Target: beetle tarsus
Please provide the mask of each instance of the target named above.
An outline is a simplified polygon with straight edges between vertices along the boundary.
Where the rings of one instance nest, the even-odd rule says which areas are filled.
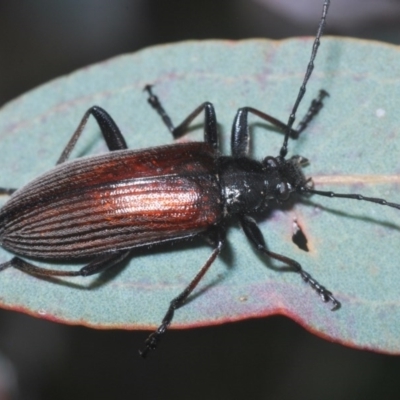
[[[317,281],[308,273],[302,269],[298,271],[300,274],[304,282],[310,285],[311,288],[317,292],[317,293],[321,298],[324,303],[330,302],[334,305],[333,306],[330,311],[335,311],[340,308],[341,305],[339,301],[333,296],[332,292],[331,292],[323,286]]]
[[[155,332],[151,333],[145,341],[145,347],[143,350],[139,350],[139,354],[144,358],[146,358],[149,351],[156,349],[159,341],[160,341],[162,335],[165,333],[173,318],[175,309],[179,308],[183,304],[184,300],[184,296],[186,290],[181,293],[178,297],[171,301],[170,305],[166,314],[164,317],[162,322]]]
[[[153,85],[149,84],[147,84],[144,88],[143,90],[147,92],[149,96],[147,100],[150,105],[158,114],[159,115],[170,132],[175,136],[174,134],[175,128],[171,119],[159,100],[157,96],[152,92],[152,89]]]
[[[145,346],[143,349],[139,350],[139,354],[142,358],[146,358],[149,352],[156,349],[159,341],[160,339],[160,335],[158,331],[157,329],[157,331],[152,333],[146,340],[145,342]]]

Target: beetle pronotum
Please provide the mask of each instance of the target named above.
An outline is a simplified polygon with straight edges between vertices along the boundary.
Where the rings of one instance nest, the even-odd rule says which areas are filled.
[[[308,161],[298,155],[287,159],[289,137],[296,137],[319,111],[326,93],[322,90],[296,130],[292,129],[298,107],[303,97],[312,72],[330,1],[325,0],[322,15],[305,76],[288,121],[286,124],[259,110],[249,107],[240,108],[234,119],[231,140],[231,156],[220,156],[219,151],[216,115],[212,104],[206,101],[198,107],[176,128],[149,84],[146,88],[149,102],[175,138],[183,137],[194,118],[204,111],[205,117],[204,142],[183,143],[135,151],[129,150],[119,128],[108,113],[98,106],[91,107],[85,114],[59,159],[55,168],[18,190],[2,189],[2,194],[11,194],[11,198],[0,211],[0,245],[16,254],[11,260],[1,265],[0,269],[14,267],[33,275],[50,276],[86,276],[95,274],[115,265],[130,256],[132,249],[185,240],[203,234],[213,246],[213,251],[198,273],[185,289],[172,300],[160,326],[146,341],[142,356],[155,349],[162,335],[171,323],[176,309],[182,306],[220,253],[225,240],[226,222],[233,215],[237,216],[245,235],[263,255],[278,260],[289,266],[318,293],[324,302],[331,302],[333,311],[341,306],[333,294],[307,273],[297,261],[267,249],[262,233],[250,214],[264,212],[272,202],[282,203],[288,200],[292,193],[363,200],[400,209],[400,205],[382,199],[313,189],[311,181],[305,178],[301,169]],[[285,135],[279,155],[275,157],[267,156],[261,162],[249,159],[249,135],[247,118],[250,113],[282,129]],[[96,119],[110,152],[99,156],[82,158],[66,163],[90,116]],[[24,256],[42,259],[59,259],[93,257],[92,261],[78,271],[68,271],[38,267],[18,256]]]

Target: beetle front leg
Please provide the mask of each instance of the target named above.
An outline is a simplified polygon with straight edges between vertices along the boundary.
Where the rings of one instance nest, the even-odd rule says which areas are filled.
[[[204,276],[215,260],[220,253],[225,240],[225,232],[221,229],[219,233],[219,239],[211,255],[192,281],[190,283],[179,295],[170,302],[170,305],[160,325],[155,332],[152,333],[146,340],[144,349],[140,350],[139,353],[144,359],[150,350],[155,350],[162,336],[166,331],[174,316],[175,310],[183,306],[189,296],[193,291]]]
[[[249,137],[248,114],[251,113],[281,129],[283,134],[287,128],[286,124],[271,116],[265,113],[251,107],[243,107],[238,110],[233,122],[231,138],[231,148],[232,156],[236,158],[245,157],[249,155]],[[293,128],[290,132],[290,137],[295,138],[299,135]]]
[[[235,158],[248,156],[249,150],[249,139],[248,114],[251,113],[281,129],[283,134],[285,134],[287,128],[287,124],[263,112],[251,107],[243,107],[238,110],[233,123],[231,138],[231,152]],[[290,132],[290,137],[293,139],[297,139],[302,131],[303,132],[311,121],[318,113],[323,106],[323,99],[329,95],[326,91],[320,90],[318,97],[312,101],[308,111],[299,124],[297,130],[291,129]]]
[[[310,274],[305,271],[297,261],[282,255],[269,251],[266,247],[264,238],[254,219],[245,215],[240,220],[244,232],[248,238],[256,247],[262,253],[272,258],[283,262],[293,268],[293,270],[299,274],[305,282],[309,284],[318,294],[321,298],[323,302],[331,301],[333,305],[332,312],[340,308],[340,302],[334,297],[330,291],[316,281]]]
[[[182,137],[187,133],[188,128],[191,123],[203,110],[205,114],[204,131],[204,141],[209,144],[216,150],[218,149],[218,137],[216,113],[213,105],[209,102],[204,102],[186,117],[184,121],[175,128],[171,119],[167,113],[156,95],[152,91],[152,86],[147,84],[144,90],[149,93],[148,101],[154,110],[158,113],[169,130],[175,139]]]
[[[14,267],[26,273],[33,275],[47,277],[61,277],[90,276],[101,272],[121,262],[129,255],[130,251],[123,251],[99,256],[91,262],[77,271],[67,271],[50,269],[39,267],[18,257],[14,257],[9,261],[0,265],[0,271],[8,267]]]
[[[81,135],[89,117],[91,115],[95,118],[101,130],[103,136],[110,151],[127,149],[127,144],[120,130],[115,122],[109,114],[103,109],[97,106],[94,106],[87,110],[73,135],[63,151],[57,163],[60,164],[66,161]]]

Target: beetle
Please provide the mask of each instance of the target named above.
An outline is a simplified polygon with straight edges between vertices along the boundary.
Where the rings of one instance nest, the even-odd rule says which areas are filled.
[[[149,103],[159,115],[175,139],[183,136],[191,123],[199,114],[204,113],[204,142],[180,143],[141,150],[129,150],[120,129],[109,114],[98,106],[91,107],[85,114],[61,155],[55,168],[34,180],[19,190],[1,189],[2,194],[12,194],[0,211],[0,246],[15,253],[15,257],[0,266],[0,270],[11,266],[30,274],[41,276],[87,276],[99,273],[119,263],[131,255],[133,249],[146,248],[168,242],[173,243],[199,236],[204,236],[213,247],[211,255],[188,286],[172,300],[160,325],[148,338],[140,354],[144,357],[156,347],[173,319],[175,311],[182,306],[216,259],[224,245],[227,220],[236,215],[247,238],[263,255],[280,261],[287,265],[315,290],[324,302],[332,302],[332,310],[338,310],[340,303],[333,294],[316,280],[295,260],[269,250],[252,214],[265,212],[272,203],[285,203],[293,194],[306,195],[312,194],[362,200],[400,209],[400,205],[382,199],[313,189],[311,180],[305,178],[302,168],[308,161],[299,155],[287,158],[289,138],[296,138],[320,110],[327,93],[322,91],[314,101],[297,129],[292,129],[297,111],[313,69],[330,2],[325,0],[322,15],[305,76],[289,118],[286,124],[263,112],[250,107],[239,108],[234,119],[231,138],[231,156],[224,156],[219,153],[216,113],[212,104],[206,101],[196,109],[176,128],[150,85],[145,87]],[[261,162],[249,158],[249,140],[248,117],[250,113],[282,129],[284,133],[284,140],[278,157],[267,156]],[[90,116],[95,117],[110,152],[103,155],[67,161]],[[74,259],[92,257],[92,261],[77,271],[68,271],[38,267],[19,256],[43,259]]]

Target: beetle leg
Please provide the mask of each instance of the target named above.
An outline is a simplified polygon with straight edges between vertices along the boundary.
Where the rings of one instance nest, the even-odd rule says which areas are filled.
[[[96,120],[100,128],[107,145],[110,151],[127,149],[127,145],[124,138],[117,125],[109,114],[103,109],[97,106],[94,106],[87,110],[73,135],[63,151],[56,164],[64,163],[69,157],[71,152],[75,146],[85,127],[89,116],[92,115]],[[0,194],[11,194],[17,189],[0,188]]]
[[[225,233],[222,228],[219,232],[219,240],[211,255],[192,281],[190,283],[180,294],[171,301],[168,309],[160,325],[155,332],[149,335],[145,342],[145,347],[138,352],[144,359],[150,350],[155,350],[162,336],[166,331],[174,316],[175,310],[183,306],[189,296],[199,283],[220,253],[225,240]]]
[[[333,306],[331,311],[337,310],[340,306],[340,302],[334,297],[330,291],[320,284],[305,271],[297,261],[282,255],[269,251],[266,247],[264,238],[254,219],[248,216],[243,216],[240,220],[244,232],[248,238],[256,247],[260,251],[264,254],[272,258],[283,262],[292,267],[295,272],[299,273],[303,280],[311,286],[320,296],[324,302],[332,301]]]
[[[18,257],[15,257],[0,266],[0,271],[8,267],[13,267],[31,275],[51,277],[54,276],[87,276],[99,273],[115,265],[120,262],[128,256],[130,252],[128,251],[123,251],[99,256],[87,265],[76,271],[69,271],[49,269],[36,266]]]
[[[144,90],[148,92],[149,96],[148,101],[149,103],[161,117],[164,123],[172,134],[175,139],[182,137],[187,133],[188,128],[191,123],[200,113],[204,111],[205,115],[204,140],[216,150],[218,149],[218,139],[217,122],[215,110],[213,106],[210,102],[204,102],[186,117],[184,121],[175,128],[171,119],[163,107],[157,96],[153,94],[151,85],[146,85]]]
[[[287,127],[287,125],[275,118],[265,113],[251,107],[245,107],[238,109],[234,120],[232,128],[231,143],[231,150],[232,154],[235,158],[248,156],[249,152],[249,134],[248,117],[248,113],[251,113],[269,122],[273,125],[281,129],[283,134]],[[297,139],[298,135],[297,130],[291,129],[290,133],[290,137]]]
[[[130,251],[121,251],[119,252],[113,253],[106,255],[102,255],[97,257],[87,265],[83,267],[78,271],[81,276],[88,276],[96,274],[116,265],[123,261],[130,253]]]
[[[110,151],[127,149],[127,145],[121,132],[117,125],[109,114],[103,109],[97,106],[94,106],[87,110],[73,135],[63,151],[57,163],[60,164],[66,161],[81,135],[89,117],[91,115],[95,118],[100,128],[107,145]]]
[[[286,124],[283,122],[261,111],[251,107],[241,107],[237,112],[233,121],[231,140],[231,149],[233,157],[237,158],[248,156],[249,152],[250,139],[249,134],[249,124],[247,120],[249,112],[256,115],[262,119],[269,122],[282,130],[283,134],[286,129]],[[298,132],[293,129],[290,129],[290,138],[298,138]]]
[[[167,127],[169,131],[173,134],[174,138],[175,138],[174,132],[175,128],[173,124],[171,119],[167,113],[156,95],[153,94],[152,89],[152,85],[147,84],[144,88],[144,91],[148,91],[147,92],[149,96],[147,101],[151,106],[159,115],[162,119],[164,123]]]
[[[243,107],[238,110],[233,123],[231,139],[231,149],[233,157],[243,157],[248,156],[249,150],[249,138],[248,113],[251,113],[267,121],[281,129],[284,134],[287,128],[287,124],[263,112],[251,107]],[[323,99],[329,95],[326,91],[320,90],[318,97],[312,101],[308,111],[299,124],[297,130],[291,129],[290,132],[290,137],[293,139],[297,139],[302,131],[304,131],[310,122],[318,113],[323,106]]]
[[[18,189],[12,188],[0,188],[0,195],[10,195],[16,191]]]

